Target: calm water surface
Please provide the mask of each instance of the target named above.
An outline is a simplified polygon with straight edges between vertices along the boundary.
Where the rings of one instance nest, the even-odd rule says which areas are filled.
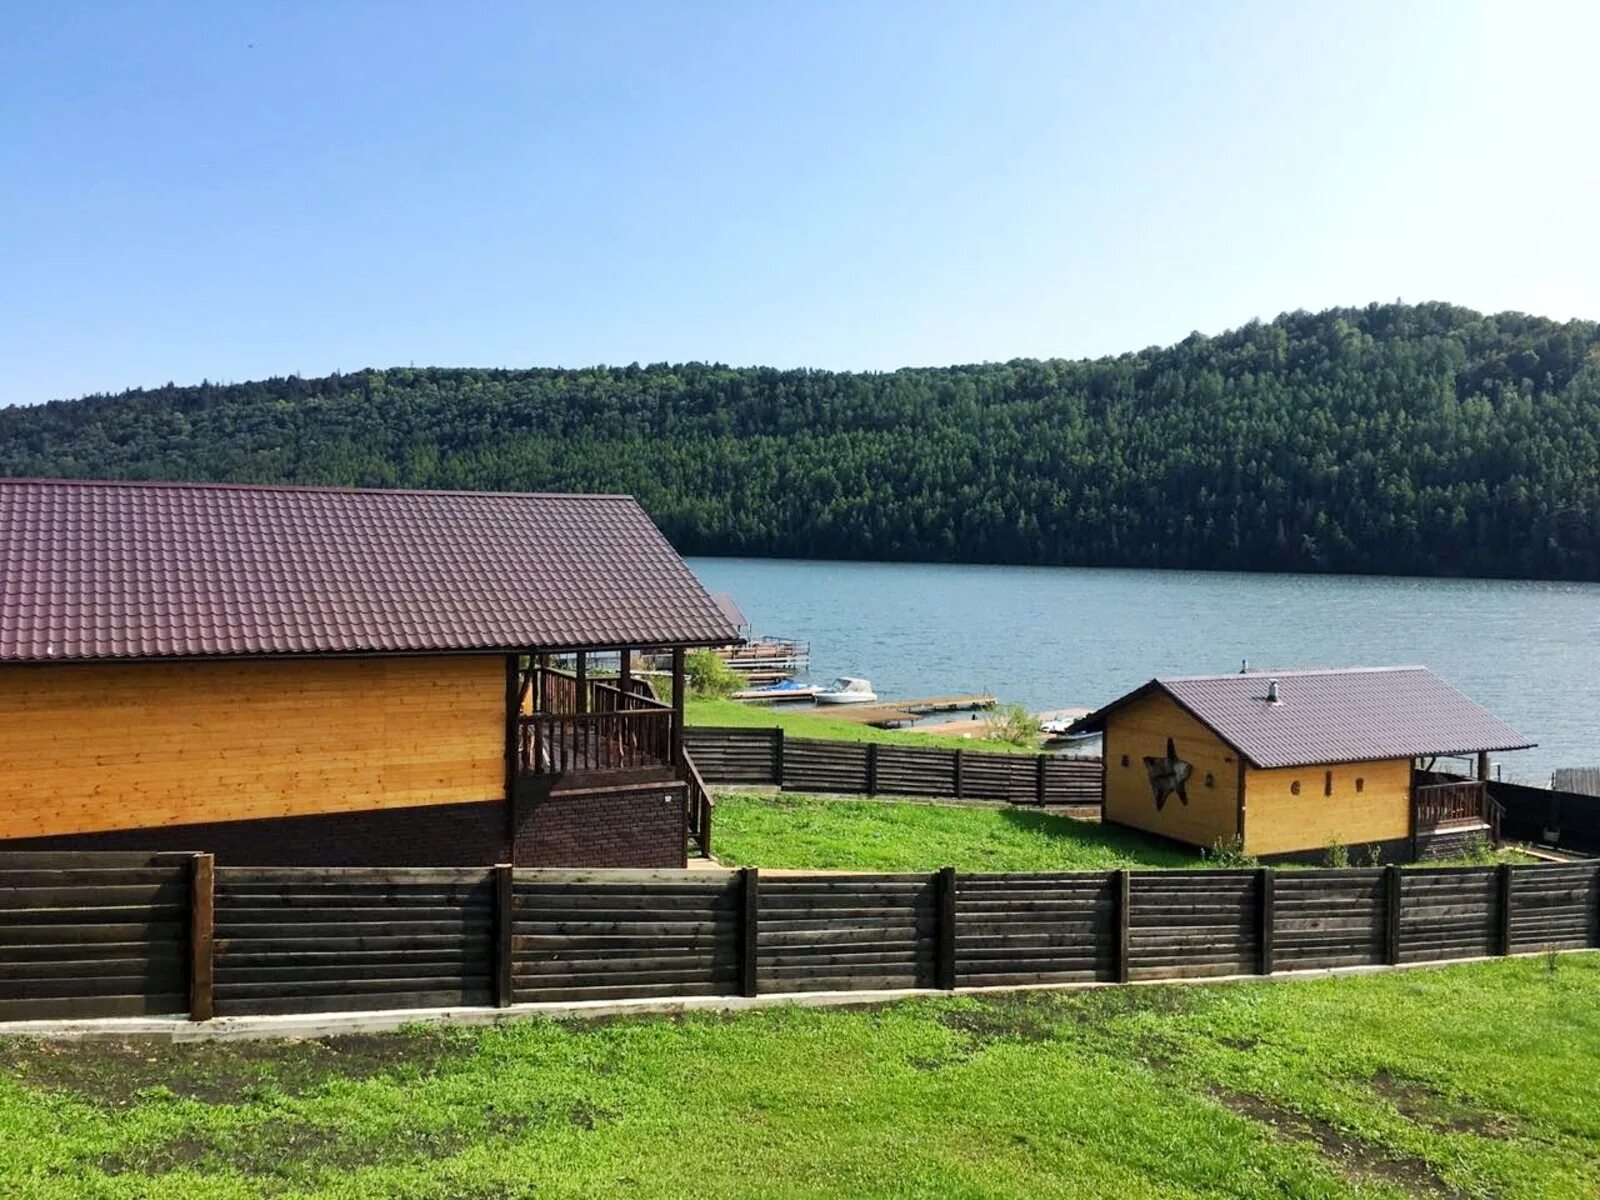
[[[760,633],[811,641],[813,681],[846,674],[866,676],[885,699],[984,690],[1035,709],[1097,705],[1157,675],[1236,671],[1242,659],[1262,668],[1425,664],[1541,744],[1501,758],[1505,776],[1546,784],[1552,767],[1600,764],[1600,585],[1456,580],[696,558],[690,564],[711,591],[731,593]]]

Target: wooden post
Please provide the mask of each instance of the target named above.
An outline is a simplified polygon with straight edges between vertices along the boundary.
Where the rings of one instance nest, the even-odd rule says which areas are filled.
[[[1275,874],[1271,868],[1262,868],[1258,871],[1260,916],[1259,932],[1260,942],[1260,975],[1272,975],[1274,968],[1275,912]]]
[[[936,903],[939,921],[937,942],[935,986],[943,990],[953,990],[956,985],[956,874],[954,866],[944,866],[935,874]]]
[[[877,794],[878,764],[878,745],[874,743],[868,743],[866,748],[867,752],[866,761],[866,794],[872,796]]]
[[[510,863],[501,863],[492,868],[495,891],[495,1002],[498,1007],[507,1007],[513,1003],[514,866]]]
[[[1046,770],[1047,756],[1041,754],[1036,757],[1036,773],[1035,794],[1036,804],[1042,808],[1046,800],[1046,789],[1047,785]]]
[[[954,799],[963,799],[963,752],[959,747],[953,751],[954,757],[953,773],[954,777]]]
[[[670,738],[670,760],[673,765],[681,764],[683,757],[683,729],[685,694],[685,650],[681,645],[672,649],[671,663],[673,696]]]
[[[1401,915],[1402,893],[1400,867],[1394,863],[1385,867],[1386,916],[1385,962],[1389,965],[1396,965],[1400,962],[1401,942]]]
[[[519,658],[515,654],[506,656],[506,766],[505,797],[506,807],[505,834],[507,857],[514,857],[514,841],[516,820],[515,809],[517,786],[521,771],[520,748],[521,685],[522,681]]]
[[[759,870],[754,867],[745,867],[740,869],[742,901],[740,977],[742,995],[752,998],[758,994],[758,961],[757,957],[759,913]]]
[[[781,790],[784,786],[785,770],[785,735],[781,726],[773,729],[773,784]]]
[[[578,651],[576,655],[575,666],[576,683],[575,710],[577,714],[581,715],[589,712],[588,681],[588,656],[586,651]]]
[[[1115,890],[1115,930],[1116,940],[1115,963],[1115,982],[1128,983],[1130,975],[1130,952],[1131,874],[1129,869],[1117,869],[1113,874]]]
[[[210,1020],[214,1015],[214,856],[208,852],[194,855],[191,861],[189,1018],[194,1021]]]
[[[619,689],[625,694],[631,694],[632,666],[632,649],[624,648],[619,651]]]
[[[1498,867],[1499,919],[1499,928],[1498,951],[1500,955],[1510,955],[1512,948],[1513,882],[1513,866],[1509,863],[1501,863]]]
[[[1480,751],[1477,756],[1477,774],[1480,781],[1488,782],[1490,775],[1490,757],[1488,751]]]

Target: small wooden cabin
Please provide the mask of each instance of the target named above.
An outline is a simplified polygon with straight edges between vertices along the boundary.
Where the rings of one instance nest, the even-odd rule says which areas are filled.
[[[1496,808],[1487,788],[1491,752],[1528,748],[1532,743],[1422,666],[1237,674],[1153,680],[1077,722],[1073,729],[1102,733],[1104,819],[1200,847],[1234,845],[1257,857],[1319,859],[1336,843],[1363,861],[1377,853],[1386,862],[1441,855],[1472,837],[1497,835]],[[1432,771],[1440,757],[1467,757],[1474,765],[1474,777],[1450,778]]]
[[[736,643],[738,633],[631,497],[352,490],[253,486],[0,480],[0,848],[212,850],[223,862],[266,865],[446,865],[683,866],[688,842],[708,835],[708,802],[681,747],[684,651]],[[635,668],[641,652],[662,653],[673,669],[670,704]]]

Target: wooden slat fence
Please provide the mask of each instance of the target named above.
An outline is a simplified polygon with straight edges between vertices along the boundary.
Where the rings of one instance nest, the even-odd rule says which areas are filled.
[[[1261,873],[1256,871],[1153,871],[1132,873],[1129,927],[1129,978],[1139,980],[1257,973],[1261,951],[1259,894]]]
[[[1112,875],[1064,873],[1060,874],[964,874],[957,876],[955,907],[955,976],[958,986],[996,986],[1112,980],[1116,977],[1117,893]]]
[[[188,939],[190,880],[193,856],[185,854],[17,852],[0,854],[0,1019],[75,1018],[184,1013],[188,1007]]]
[[[1503,809],[1501,827],[1503,836],[1520,840],[1552,844],[1587,853],[1600,853],[1600,797],[1554,789],[1491,781],[1488,786],[1490,795]]]
[[[921,874],[763,878],[760,882],[757,963],[760,992],[934,987],[938,920],[934,878]]]
[[[778,728],[690,727],[685,728],[685,747],[707,783],[726,785],[751,784],[782,787],[786,790],[858,795],[897,795],[1027,804],[1099,805],[1101,801],[1102,762],[1097,758],[1078,758],[1046,754],[1034,755],[791,737]]]
[[[1320,870],[1277,874],[1274,883],[1275,894],[1273,955],[1278,969],[1289,970],[1374,965],[1386,962],[1387,915],[1386,876],[1383,868]]]
[[[494,888],[490,869],[410,868],[401,869],[220,867],[216,869],[214,981],[216,1014],[225,1015],[489,1004],[493,996]]]
[[[688,996],[738,993],[740,980],[739,876],[725,872],[538,871],[516,871],[513,891],[512,934],[513,1000],[519,1002],[619,999],[642,996]]]
[[[1310,968],[1422,962],[1600,945],[1600,864],[1399,869],[1073,872],[1049,874],[768,874],[756,871],[290,868],[215,867],[210,855],[0,854],[0,1020],[188,1012],[193,1017],[644,998],[919,988],[927,989],[1269,974]]]

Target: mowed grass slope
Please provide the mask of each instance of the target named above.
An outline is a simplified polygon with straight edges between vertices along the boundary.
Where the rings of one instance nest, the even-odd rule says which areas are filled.
[[[502,1027],[298,1043],[0,1045],[0,1193],[9,1198],[164,1197],[216,1200],[253,1196],[477,1200],[625,1195],[647,1197],[1590,1197],[1600,1193],[1600,963],[1586,954],[1561,960],[1519,959],[1411,972],[1305,981],[916,1000],[863,1011],[782,1008],[726,1017],[641,1018],[586,1025],[527,1020]]]
[[[792,794],[760,795],[720,793],[716,800],[712,842],[716,858],[727,864],[779,868],[891,871],[931,871],[947,865],[969,872],[1100,870],[1121,867],[1204,866],[1198,853],[1160,842],[1123,827],[1083,821],[1032,808],[971,806],[818,797]]]
[[[730,700],[689,697],[685,703],[685,720],[687,725],[750,728],[782,728],[787,736],[939,748],[954,748],[1010,753],[1037,754],[1040,748],[1031,746],[1023,747],[985,740],[986,727],[980,714],[972,723],[975,734],[970,738],[880,729],[836,716],[830,716],[822,709],[754,705]]]

